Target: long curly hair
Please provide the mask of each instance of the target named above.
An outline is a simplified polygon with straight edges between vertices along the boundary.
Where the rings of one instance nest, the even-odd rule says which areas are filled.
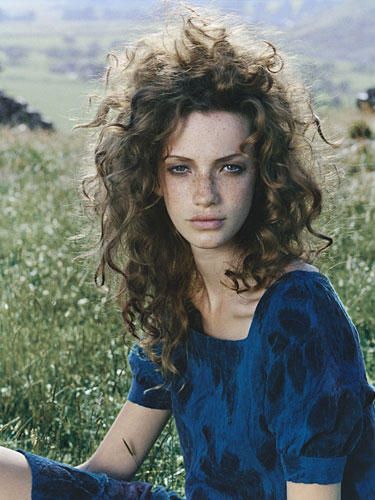
[[[83,178],[83,191],[95,213],[101,219],[100,256],[94,280],[100,286],[105,284],[107,268],[121,276],[118,295],[126,328],[137,339],[151,360],[158,364],[164,376],[179,373],[172,359],[175,349],[187,341],[189,329],[189,315],[193,311],[192,296],[203,286],[188,243],[177,233],[167,213],[163,199],[155,193],[158,182],[158,165],[171,135],[178,123],[192,112],[226,111],[239,113],[249,119],[250,134],[241,146],[243,153],[251,149],[256,169],[255,195],[249,215],[235,239],[241,257],[225,274],[231,280],[234,293],[265,288],[281,275],[286,265],[297,258],[310,263],[333,242],[330,237],[320,233],[312,225],[322,210],[322,192],[313,174],[319,166],[319,150],[315,144],[316,131],[323,138],[318,117],[314,113],[308,92],[286,67],[284,58],[272,43],[259,40],[250,29],[238,24],[230,27],[211,17],[203,17],[195,11],[190,11],[164,31],[145,37],[132,47],[110,57],[106,80],[106,93],[99,105],[95,118],[87,126],[99,131],[95,148],[96,173]]]

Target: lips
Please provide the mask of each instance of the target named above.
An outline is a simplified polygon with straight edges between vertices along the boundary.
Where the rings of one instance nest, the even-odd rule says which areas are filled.
[[[216,229],[220,228],[223,224],[225,219],[221,218],[217,218],[205,216],[196,216],[189,220],[190,221],[193,227],[197,229]]]
[[[214,221],[223,220],[225,219],[215,216],[195,216],[190,219],[192,221]]]

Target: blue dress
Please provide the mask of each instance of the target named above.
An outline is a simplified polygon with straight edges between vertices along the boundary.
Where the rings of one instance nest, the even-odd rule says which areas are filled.
[[[342,482],[342,500],[369,500],[375,497],[375,388],[368,383],[357,331],[328,278],[321,273],[297,270],[285,274],[271,285],[259,301],[247,337],[240,340],[225,340],[205,335],[198,321],[190,327],[187,350],[180,348],[174,353],[174,361],[181,374],[165,381],[157,366],[151,362],[137,344],[133,345],[128,358],[133,377],[128,400],[148,408],[172,409],[179,435],[186,472],[186,500],[282,500],[286,499],[286,481],[326,484]],[[33,499],[66,498],[178,498],[176,494],[160,488],[153,493],[149,484],[142,483],[148,491],[137,496],[66,496],[50,497],[38,496],[36,485]],[[120,483],[101,474],[93,477],[104,477],[108,484]],[[28,454],[29,463],[37,456]]]

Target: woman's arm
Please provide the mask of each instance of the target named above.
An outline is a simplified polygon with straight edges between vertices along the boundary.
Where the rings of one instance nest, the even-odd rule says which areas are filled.
[[[78,467],[80,469],[93,472],[104,472],[113,478],[128,480],[133,476],[162,430],[171,414],[171,410],[152,409],[127,401],[109,431],[92,457]],[[27,500],[31,498],[31,490],[32,480],[30,468],[24,455],[15,451],[0,447],[0,499],[13,500]],[[131,449],[132,456],[124,443],[123,438]]]
[[[287,481],[287,500],[341,500],[341,483],[331,484],[327,485],[298,483]]]
[[[77,467],[81,469],[93,472],[103,472],[116,479],[130,480],[142,463],[167,422],[171,414],[171,410],[165,410],[149,408],[127,401],[96,451],[87,461]]]
[[[25,456],[18,452],[0,446],[0,499],[13,500],[30,500],[31,496],[32,478],[31,471]]]

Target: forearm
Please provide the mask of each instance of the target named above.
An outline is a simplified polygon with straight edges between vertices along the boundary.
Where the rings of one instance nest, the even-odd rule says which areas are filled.
[[[314,484],[296,483],[287,481],[287,500],[341,500],[341,483],[325,485],[318,484]]]
[[[105,473],[115,479],[131,481],[139,466],[135,458],[127,450],[124,445],[123,448],[116,450],[111,450],[100,447],[93,456],[81,464],[77,466],[77,468],[88,472],[101,473]]]
[[[81,469],[92,472],[100,472],[108,474],[110,477],[127,481],[131,480],[145,458],[170,416],[170,410],[159,410],[147,408],[127,401],[107,434],[93,455],[83,463],[77,467]]]
[[[31,486],[32,484],[31,471],[25,456],[18,452],[0,446],[0,498],[10,500],[29,500],[31,497]]]

